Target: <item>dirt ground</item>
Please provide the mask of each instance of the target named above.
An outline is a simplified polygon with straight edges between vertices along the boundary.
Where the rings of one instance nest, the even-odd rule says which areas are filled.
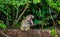
[[[0,37],[52,37],[51,33],[50,32],[52,31],[48,30],[34,30],[32,29],[28,31],[22,31],[19,29],[11,29],[1,30],[0,28]],[[60,37],[60,30],[57,30],[58,36]]]

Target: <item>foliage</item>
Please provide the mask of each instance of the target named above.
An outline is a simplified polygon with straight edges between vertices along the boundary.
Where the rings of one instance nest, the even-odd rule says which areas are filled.
[[[41,0],[33,0],[33,3],[36,4],[41,2]]]
[[[60,21],[56,21],[58,22],[59,25],[60,23]]]
[[[0,20],[0,28],[5,29],[8,27],[2,22],[4,21]]]
[[[58,11],[60,11],[60,0],[49,0],[51,1],[47,0],[46,0],[49,5],[50,6]]]
[[[55,29],[52,29],[51,31],[51,35],[55,37],[58,37],[57,33]]]
[[[14,25],[14,27],[18,28],[21,23],[21,22],[24,17],[27,16],[28,14],[33,14],[36,17],[33,19],[35,25],[42,25],[42,28],[43,28],[43,26],[49,26],[51,21],[51,22],[56,19],[58,15],[58,13],[60,11],[60,3],[59,0],[56,1],[55,0],[50,0],[50,1],[49,0],[0,0],[0,11],[1,11],[1,13],[4,13],[1,15],[2,18],[2,15],[3,15],[3,17],[5,16],[6,18],[4,18],[6,20],[6,22],[4,21],[4,23],[3,24],[5,25],[6,24],[8,28],[8,26],[10,26],[10,25],[13,26]],[[17,20],[17,24],[15,24]],[[52,20],[52,21],[49,20]],[[8,22],[6,23],[6,22]],[[28,6],[27,6],[28,5]],[[56,9],[57,9],[57,10]],[[55,12],[56,11],[56,12]],[[3,20],[3,19],[2,19]],[[52,20],[53,19],[53,20]],[[5,23],[5,24],[4,24]],[[2,25],[2,24],[1,24]],[[3,27],[3,26],[2,27]]]
[[[5,24],[1,23],[0,24],[0,28],[4,29],[8,28],[7,27]]]

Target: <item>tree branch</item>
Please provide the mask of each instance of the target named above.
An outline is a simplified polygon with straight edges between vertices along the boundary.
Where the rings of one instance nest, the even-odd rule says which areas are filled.
[[[15,22],[16,25],[17,23],[22,16],[25,12],[29,5],[28,3],[27,5],[23,11],[19,16],[18,18]]]
[[[0,32],[1,34],[7,37],[11,37],[5,34],[1,31]]]

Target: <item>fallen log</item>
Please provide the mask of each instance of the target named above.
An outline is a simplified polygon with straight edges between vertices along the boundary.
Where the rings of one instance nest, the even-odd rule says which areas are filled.
[[[0,29],[0,37],[7,37],[8,36],[8,37],[52,37],[51,32],[50,30],[34,30],[34,29],[32,29],[28,31],[22,31],[20,29],[6,29],[6,30],[2,30],[2,29]],[[59,37],[60,37],[60,30],[57,30],[57,33],[58,33]],[[1,33],[1,32],[3,32]],[[5,35],[7,35],[5,36]],[[3,33],[3,34],[2,33]]]

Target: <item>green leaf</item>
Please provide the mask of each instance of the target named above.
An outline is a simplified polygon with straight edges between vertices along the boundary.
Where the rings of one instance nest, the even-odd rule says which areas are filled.
[[[57,33],[55,36],[56,37],[58,37]]]
[[[33,0],[33,3],[36,4],[41,2],[41,0]]]
[[[36,19],[34,20],[34,24],[38,25],[39,23],[40,25],[40,21]]]
[[[55,1],[53,0],[48,1],[50,0],[46,0],[47,4],[49,4],[50,7],[53,8],[55,9],[53,10],[58,9],[55,11],[60,11],[60,8],[59,10],[60,6],[60,1],[58,0]]]
[[[1,21],[0,19],[0,23],[3,23],[2,19]]]
[[[57,21],[58,24],[60,24],[60,21]]]
[[[56,35],[56,33],[55,29],[53,29],[52,28],[51,33],[52,36]]]
[[[1,23],[0,24],[0,28],[4,29],[8,28],[7,27],[5,24]]]

